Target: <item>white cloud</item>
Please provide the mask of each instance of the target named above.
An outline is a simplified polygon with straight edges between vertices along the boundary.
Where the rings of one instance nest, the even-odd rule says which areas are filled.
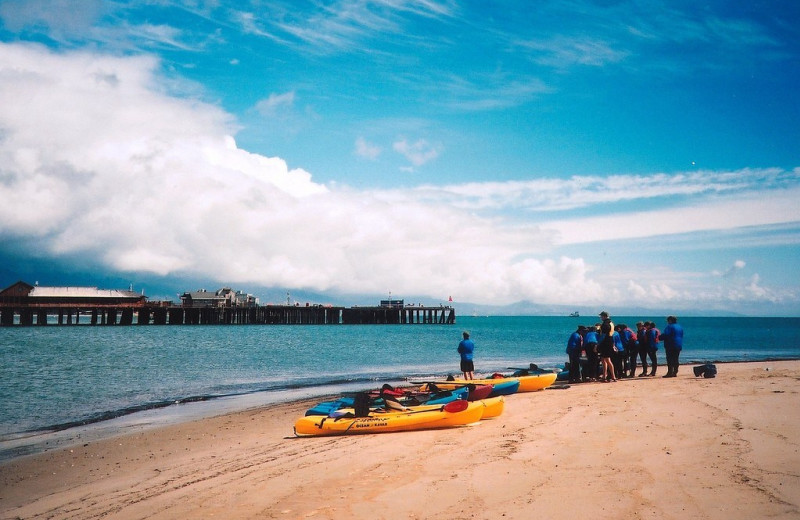
[[[446,205],[415,201],[413,192],[332,190],[314,182],[308,172],[291,168],[282,160],[239,150],[232,136],[236,123],[219,108],[199,101],[174,97],[156,90],[158,62],[148,57],[121,58],[80,53],[54,54],[39,46],[3,45],[0,54],[0,95],[9,102],[0,105],[0,125],[4,130],[0,146],[0,197],[9,203],[0,206],[0,236],[20,240],[44,254],[85,258],[107,269],[202,276],[233,282],[325,290],[383,292],[387,286],[402,294],[457,294],[464,298],[508,303],[534,295],[546,296],[549,287],[557,287],[555,299],[568,299],[568,289],[585,284],[586,267],[581,259],[539,260],[519,256],[539,250],[549,238],[533,226],[511,226]],[[421,143],[412,152],[430,159],[432,151]],[[273,96],[268,106],[280,105],[292,96]]]
[[[746,266],[746,262],[741,260],[737,260],[724,272],[718,274],[724,278],[731,278],[733,277]]]
[[[523,300],[551,303],[650,301],[654,297],[673,303],[700,301],[792,298],[791,288],[779,293],[763,286],[759,277],[716,287],[691,273],[676,273],[651,265],[639,271],[622,266],[599,268],[596,248],[578,256],[561,254],[556,246],[605,240],[798,221],[796,172],[763,171],[684,177],[542,179],[528,183],[492,183],[370,191],[318,184],[307,171],[287,165],[284,160],[243,151],[235,143],[236,121],[217,106],[165,92],[157,60],[147,56],[123,57],[80,52],[56,54],[40,46],[0,43],[0,201],[0,243],[13,241],[30,252],[110,270],[200,277],[246,287],[250,284],[329,291],[429,295],[458,295],[458,300],[502,304]],[[601,205],[627,201],[623,187],[635,179],[655,201],[660,189],[684,199],[681,206],[658,204],[648,211],[569,219],[560,218],[559,198],[574,189],[596,197]],[[394,147],[417,166],[435,158],[442,149],[423,140],[412,143],[402,139]],[[260,107],[268,111],[294,104],[293,92],[269,96]],[[772,186],[769,201],[750,186]],[[700,193],[713,193],[714,198],[691,198]],[[374,146],[363,140],[362,153]],[[531,207],[550,207],[548,211],[531,211]],[[524,200],[543,191],[534,202]]]
[[[563,220],[555,220],[539,223],[543,228],[557,231],[560,237],[558,244],[575,244],[657,236],[712,230],[725,230],[748,226],[765,226],[800,221],[796,201],[800,194],[800,186],[772,192],[769,201],[765,201],[764,194],[753,191],[726,197],[698,199],[690,204],[654,206],[651,210]]]
[[[362,50],[368,47],[363,42],[377,36],[384,37],[388,34],[403,34],[409,20],[414,17],[435,18],[449,18],[453,13],[453,6],[451,2],[426,1],[420,2],[345,2],[334,4],[315,10],[311,14],[297,9],[287,9],[274,6],[263,17],[250,13],[237,13],[238,21],[246,32],[257,34],[281,41],[303,46],[304,51],[324,54],[357,48]]]
[[[256,110],[264,116],[273,116],[281,111],[292,107],[295,102],[295,91],[292,91],[281,94],[272,93],[265,99],[260,100],[256,105]]]
[[[431,145],[427,140],[420,139],[410,144],[407,139],[402,139],[393,143],[393,149],[408,159],[414,166],[419,167],[438,157],[442,150],[442,145]]]
[[[800,169],[788,171],[777,168],[755,169],[746,168],[734,171],[705,171],[669,174],[592,176],[575,176],[567,179],[553,178],[537,178],[530,180],[502,182],[478,182],[438,187],[424,187],[435,197],[449,196],[453,201],[466,207],[480,207],[488,210],[512,207],[538,213],[573,210],[606,204],[610,214],[630,212],[631,202],[649,200],[658,208],[674,205],[674,197],[720,196],[732,195],[742,192],[751,193],[760,190],[790,190],[800,185]],[[800,219],[800,211],[787,213],[787,219],[795,221]]]
[[[380,155],[382,151],[380,147],[371,143],[367,141],[362,137],[357,137],[355,144],[355,153],[357,156],[373,160],[377,159]]]
[[[82,35],[91,30],[93,24],[107,8],[101,0],[84,0],[80,2],[75,2],[68,0],[6,0],[0,4],[0,16],[6,28],[15,32],[19,32],[27,28],[38,27],[45,28],[51,36],[57,39]]]
[[[534,40],[516,43],[520,48],[525,49],[532,54],[532,60],[542,65],[558,68],[565,68],[575,65],[593,66],[598,67],[611,63],[621,62],[631,53],[627,50],[614,48],[611,43],[594,38],[557,36],[547,40]]]

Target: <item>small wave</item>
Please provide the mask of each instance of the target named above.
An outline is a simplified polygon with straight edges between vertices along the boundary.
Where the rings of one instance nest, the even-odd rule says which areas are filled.
[[[237,386],[217,387],[218,392],[199,395],[183,396],[127,406],[121,408],[94,413],[77,419],[34,428],[11,434],[7,437],[16,437],[21,435],[63,431],[72,428],[91,425],[141,412],[160,409],[175,405],[209,401],[224,398],[230,398],[261,393],[282,392],[318,388],[334,388],[343,386],[366,385],[374,384],[378,381],[388,381],[386,377],[370,375],[362,377],[349,377],[325,379],[319,378],[307,381],[288,381],[284,383],[272,384],[257,384],[246,387]]]
[[[164,408],[172,405],[206,401],[220,396],[208,396],[192,396],[171,400],[160,401],[128,406],[123,408],[95,413],[79,419],[27,430],[22,433],[33,433],[54,432],[66,430],[71,428],[89,425],[109,420],[144,411]]]

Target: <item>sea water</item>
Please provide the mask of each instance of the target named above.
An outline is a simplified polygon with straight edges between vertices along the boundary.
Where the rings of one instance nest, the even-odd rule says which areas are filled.
[[[475,358],[476,372],[488,374],[535,363],[542,367],[563,368],[567,338],[579,324],[591,324],[594,318],[493,316],[489,317],[458,317],[456,325],[422,324],[390,325],[305,325],[57,326],[0,328],[0,453],[7,442],[55,431],[62,431],[88,424],[100,425],[120,417],[168,417],[176,419],[188,414],[203,414],[357,390],[458,373],[459,360],[456,348],[463,330],[469,330],[476,345]],[[686,332],[681,363],[800,359],[800,318],[693,318],[679,319]],[[664,328],[664,318],[645,317],[613,317],[616,323],[652,320]]]

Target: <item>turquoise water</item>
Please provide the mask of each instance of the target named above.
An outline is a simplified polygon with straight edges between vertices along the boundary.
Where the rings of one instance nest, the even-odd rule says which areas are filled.
[[[197,326],[137,326],[8,327],[0,329],[0,442],[30,432],[60,430],[152,409],[173,408],[176,403],[198,402],[205,403],[234,396],[258,395],[272,402],[378,386],[385,383],[458,372],[457,344],[464,329],[469,329],[476,344],[476,370],[488,373],[533,362],[546,367],[563,367],[566,339],[579,323],[591,323],[583,318],[551,317],[459,317],[457,325]],[[686,318],[679,320],[687,332],[682,362],[800,359],[800,318]],[[642,319],[653,320],[663,329],[663,318],[645,316],[629,318],[615,317],[615,322],[632,324]]]

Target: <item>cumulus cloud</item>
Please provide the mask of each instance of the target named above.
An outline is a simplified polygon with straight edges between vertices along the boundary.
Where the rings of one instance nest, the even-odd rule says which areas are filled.
[[[234,140],[238,122],[221,108],[185,94],[194,90],[164,81],[158,60],[146,55],[119,57],[88,52],[56,53],[38,45],[0,44],[0,187],[0,244],[14,242],[16,251],[119,273],[130,272],[197,277],[228,284],[297,288],[348,293],[386,293],[440,296],[457,295],[460,301],[505,304],[523,300],[571,305],[581,302],[631,303],[654,300],[673,303],[718,300],[791,298],[792,294],[765,290],[757,276],[733,287],[712,287],[674,273],[629,269],[596,269],[597,248],[572,256],[558,252],[559,244],[582,244],[701,230],[797,221],[798,171],[758,170],[681,176],[539,179],[524,183],[487,183],[386,190],[357,190],[342,184],[327,186],[314,181],[311,174],[280,159],[242,150]],[[634,182],[653,197],[691,197],[698,193],[712,193],[716,198],[689,205],[656,204],[650,211],[612,213],[595,217],[553,218],[571,210],[562,201],[577,190],[604,208],[626,200],[624,186]],[[443,148],[422,140],[412,143],[404,139],[393,146],[416,167],[436,158]],[[258,104],[265,114],[294,105],[294,92],[271,95]],[[355,153],[375,157],[381,150],[359,138]],[[775,187],[767,205],[754,194],[752,185]],[[744,269],[741,260],[730,269]]]
[[[81,52],[57,54],[38,46],[2,44],[0,55],[0,94],[5,101],[0,108],[0,197],[8,202],[0,207],[0,237],[10,238],[46,255],[86,259],[108,270],[197,275],[228,282],[358,292],[383,292],[388,286],[398,293],[431,294],[459,294],[461,298],[508,303],[534,295],[566,300],[578,286],[591,287],[582,259],[534,259],[531,255],[548,244],[550,236],[533,225],[515,225],[473,215],[453,206],[417,201],[413,191],[357,191],[346,188],[333,189],[314,182],[310,174],[281,160],[240,150],[233,137],[237,125],[227,113],[203,101],[172,96],[159,89],[158,62],[150,57],[114,57]],[[405,150],[426,160],[436,154],[422,143]],[[291,102],[291,95],[276,95],[265,101],[265,108]]]

